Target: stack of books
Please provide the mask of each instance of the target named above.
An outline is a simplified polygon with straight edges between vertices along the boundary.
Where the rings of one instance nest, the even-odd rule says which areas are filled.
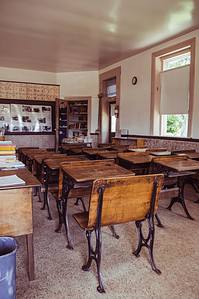
[[[0,141],[0,170],[15,169],[22,168],[26,166],[16,158],[16,146],[12,144],[12,141]]]
[[[12,144],[12,141],[0,141],[0,159],[15,159],[16,161],[16,146]]]

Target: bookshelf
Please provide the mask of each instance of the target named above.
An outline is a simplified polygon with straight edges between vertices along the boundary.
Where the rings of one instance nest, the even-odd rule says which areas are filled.
[[[67,117],[68,111],[68,103],[65,101],[61,101],[59,107],[59,130],[58,128],[59,134],[59,144],[62,144],[62,140],[68,136],[67,129],[68,131],[68,115]]]
[[[88,131],[88,100],[81,100],[77,101],[73,100],[75,101],[69,101],[68,104],[68,137],[77,137],[81,135],[86,136]]]
[[[87,136],[89,128],[88,129],[89,117],[89,107],[90,97],[71,97],[64,100],[56,99],[56,139],[57,149],[62,143],[64,138],[70,138],[82,136]]]

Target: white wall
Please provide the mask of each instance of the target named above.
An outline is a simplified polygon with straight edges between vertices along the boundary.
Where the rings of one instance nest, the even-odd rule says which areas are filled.
[[[60,98],[64,98],[68,96],[90,96],[92,97],[91,104],[90,124],[90,132],[94,133],[98,126],[98,98],[97,96],[99,92],[99,72],[97,71],[86,71],[82,72],[72,72],[58,73],[56,74],[57,80],[57,84],[60,84]]]
[[[56,73],[38,71],[28,70],[21,69],[11,68],[0,67],[0,80],[15,81],[29,82],[36,83],[56,84]]]
[[[190,33],[150,49],[137,55],[133,56],[101,70],[100,69],[100,74],[117,66],[121,66],[121,87],[120,110],[120,127],[123,129],[129,129],[129,134],[137,134],[150,135],[150,113],[151,91],[151,67],[152,53],[167,47],[191,38],[196,37],[196,61],[195,78],[194,101],[193,126],[192,135],[193,138],[199,138],[199,74],[199,29]],[[138,80],[137,85],[132,85],[131,80],[134,75],[137,76]]]

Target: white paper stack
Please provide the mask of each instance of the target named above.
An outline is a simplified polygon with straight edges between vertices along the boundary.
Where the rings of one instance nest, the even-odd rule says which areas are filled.
[[[20,178],[16,175],[8,175],[10,176],[6,176],[0,177],[0,188],[3,187],[12,186],[21,185],[25,185],[25,181]]]

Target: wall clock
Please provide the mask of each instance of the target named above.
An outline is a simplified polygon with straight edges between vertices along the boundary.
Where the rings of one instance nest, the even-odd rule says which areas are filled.
[[[137,83],[137,77],[135,76],[133,76],[132,81],[132,85],[136,85]]]

